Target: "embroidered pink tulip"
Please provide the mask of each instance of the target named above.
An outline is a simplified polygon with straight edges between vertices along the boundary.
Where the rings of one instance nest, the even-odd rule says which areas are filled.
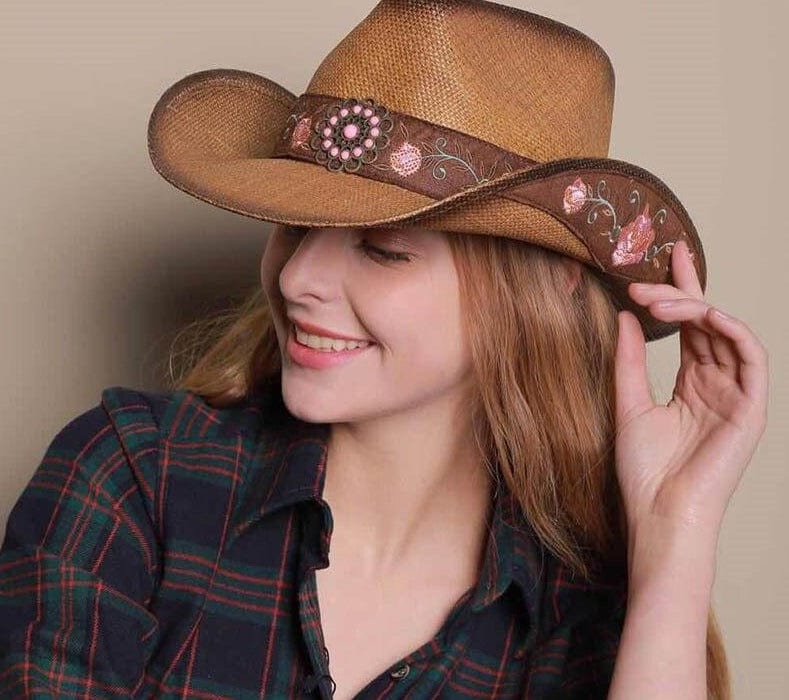
[[[591,187],[588,185],[579,177],[569,186],[565,190],[563,203],[564,211],[568,214],[573,214],[577,213],[583,208],[587,201],[592,195]]]
[[[293,148],[298,148],[304,145],[309,140],[311,133],[310,134],[311,117],[303,117],[294,128],[291,138],[291,144]]]
[[[617,242],[616,247],[612,253],[612,262],[614,266],[635,264],[641,261],[649,246],[655,240],[655,232],[652,226],[652,221],[649,215],[649,204],[645,203],[644,211],[626,226],[621,229]]]
[[[411,175],[418,171],[422,163],[422,155],[420,149],[414,145],[406,141],[395,151],[390,155],[390,162],[392,169],[400,175],[406,177]]]

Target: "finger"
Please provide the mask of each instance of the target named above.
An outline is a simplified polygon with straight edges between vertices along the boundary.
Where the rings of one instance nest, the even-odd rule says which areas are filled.
[[[619,311],[618,316],[618,337],[615,356],[615,388],[616,420],[617,426],[623,425],[633,415],[637,415],[655,405],[651,393],[646,363],[646,344],[640,323],[634,314],[628,311]]]
[[[725,314],[712,306],[707,315],[707,319],[711,326],[731,341],[735,349],[739,365],[739,372],[740,384],[744,392],[755,401],[764,402],[765,407],[768,388],[768,357],[767,350],[747,325],[740,320]]]
[[[686,292],[691,296],[700,299],[704,296],[693,261],[690,255],[690,250],[687,244],[684,240],[680,240],[673,246],[671,256],[672,279],[676,287]]]
[[[711,333],[712,329],[705,315],[710,306],[702,300],[685,297],[681,299],[661,300],[651,303],[648,307],[650,312],[655,318],[667,322],[680,322],[680,341],[681,363],[688,364],[694,361],[704,364],[718,364],[711,342]]]
[[[669,300],[689,299],[688,293],[671,285],[646,283],[632,283],[628,288],[629,294],[635,302],[644,306],[648,306],[653,303]],[[714,353],[714,348],[711,343],[711,339],[698,335],[699,330],[686,327],[680,329],[680,361],[686,363],[691,361],[696,356],[704,356]]]
[[[690,297],[687,292],[672,285],[660,283],[649,283],[633,282],[628,287],[629,296],[639,303],[646,304],[664,298],[669,299]]]
[[[687,328],[689,323],[695,326],[710,339],[715,334],[720,334],[730,341],[735,353],[722,367],[736,379],[746,394],[755,400],[762,400],[767,394],[767,354],[766,350],[749,328],[741,321],[732,317],[724,319],[717,315],[722,312],[698,300],[685,299],[651,306],[650,311],[654,310],[656,317],[669,321],[678,321],[682,324],[681,328]],[[718,363],[715,353],[710,343],[710,354],[699,356],[698,361],[704,364]]]
[[[721,333],[710,323],[711,330],[710,335],[710,346],[718,364],[721,366],[732,370],[733,374],[737,375],[739,371],[739,356],[732,340]],[[710,317],[708,311],[708,323]]]
[[[668,284],[656,283],[631,283],[628,287],[629,295],[635,302],[645,306],[666,300],[675,300],[691,298],[696,299],[697,297],[690,295],[687,291]],[[714,350],[711,344],[711,338],[701,332],[696,328],[686,326],[680,329],[680,359],[681,363],[687,363],[698,357],[713,357]]]

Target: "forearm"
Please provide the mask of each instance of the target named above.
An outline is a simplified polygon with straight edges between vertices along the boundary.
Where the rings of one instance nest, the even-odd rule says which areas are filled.
[[[708,617],[715,572],[717,529],[673,531],[664,526],[633,536],[630,541],[629,560],[628,605],[608,700],[632,699],[636,696],[640,700],[706,700],[706,640]]]

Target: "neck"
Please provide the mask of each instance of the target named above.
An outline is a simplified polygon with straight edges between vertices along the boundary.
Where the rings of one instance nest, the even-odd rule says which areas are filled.
[[[374,577],[386,574],[409,561],[424,560],[429,548],[436,552],[457,551],[459,563],[473,560],[475,569],[484,543],[490,503],[490,478],[474,441],[466,405],[437,402],[411,410],[358,423],[333,423],[329,441],[324,498],[331,506],[334,523],[331,549],[351,553],[359,575]]]

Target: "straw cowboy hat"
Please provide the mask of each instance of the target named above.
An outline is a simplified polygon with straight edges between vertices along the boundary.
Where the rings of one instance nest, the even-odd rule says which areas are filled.
[[[660,322],[628,298],[627,285],[632,281],[671,282],[670,252],[680,238],[688,242],[703,289],[706,285],[706,266],[700,239],[682,203],[658,177],[635,165],[607,157],[614,99],[614,72],[609,58],[599,45],[577,30],[545,17],[484,0],[382,0],[321,62],[304,92],[297,96],[267,77],[235,69],[206,70],[189,75],[168,88],[154,107],[148,130],[149,153],[157,171],[177,188],[221,208],[266,221],[302,226],[351,227],[418,225],[439,230],[506,236],[538,244],[586,263],[608,287],[619,307],[631,310],[639,317],[647,341],[673,334],[679,325]]]

